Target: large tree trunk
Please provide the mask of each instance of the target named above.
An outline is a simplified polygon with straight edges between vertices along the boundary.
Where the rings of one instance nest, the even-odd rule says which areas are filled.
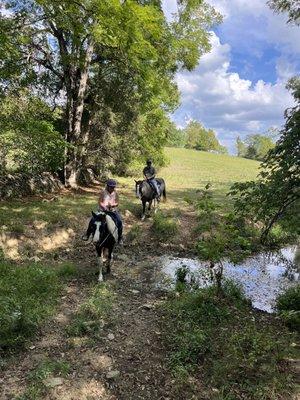
[[[67,86],[67,119],[68,123],[67,128],[66,139],[69,144],[69,146],[66,151],[65,170],[65,185],[68,187],[77,187],[79,182],[80,171],[83,166],[83,161],[86,150],[86,145],[89,138],[89,129],[84,130],[82,126],[82,119],[84,108],[84,102],[88,85],[89,68],[93,52],[93,43],[90,43],[87,48],[85,58],[83,69],[77,71],[74,75],[70,77],[70,82]]]

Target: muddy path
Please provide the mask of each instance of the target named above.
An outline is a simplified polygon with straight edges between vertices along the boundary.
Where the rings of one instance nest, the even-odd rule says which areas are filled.
[[[77,265],[80,272],[77,278],[71,279],[64,288],[57,311],[53,318],[44,325],[35,339],[28,343],[26,349],[13,357],[1,360],[0,385],[0,399],[63,399],[70,400],[118,399],[122,400],[139,399],[174,399],[172,387],[174,382],[168,368],[167,356],[162,335],[163,308],[161,306],[166,298],[166,294],[155,287],[156,275],[159,270],[159,256],[168,254],[177,256],[190,253],[192,246],[191,234],[196,221],[193,209],[188,207],[178,216],[179,232],[177,236],[166,240],[154,238],[151,229],[152,222],[150,218],[143,222],[128,209],[123,212],[125,227],[125,246],[117,249],[111,275],[105,284],[114,294],[114,303],[110,315],[103,321],[99,321],[101,328],[101,335],[92,341],[89,335],[71,337],[66,334],[66,328],[71,322],[76,312],[87,299],[90,288],[96,285],[97,275],[94,249],[81,242],[80,237],[83,228],[77,227],[72,243],[60,250],[60,259],[69,260]],[[68,373],[63,376],[59,373],[53,373],[41,382],[37,396],[34,391],[33,372],[46,360],[65,363],[69,365]],[[133,225],[140,226],[138,236],[131,239],[129,233]]]

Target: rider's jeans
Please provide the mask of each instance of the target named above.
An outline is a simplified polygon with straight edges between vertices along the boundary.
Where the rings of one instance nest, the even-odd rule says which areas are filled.
[[[148,181],[150,184],[155,190],[157,195],[159,196],[160,194],[157,182],[155,178],[151,178],[153,179],[148,179]]]

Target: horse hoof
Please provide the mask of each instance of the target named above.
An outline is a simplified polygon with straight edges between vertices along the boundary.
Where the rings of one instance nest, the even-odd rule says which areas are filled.
[[[99,276],[98,281],[99,283],[103,282],[103,276],[101,276],[103,275]]]
[[[143,221],[145,220],[145,216],[144,214],[141,218],[142,222]]]

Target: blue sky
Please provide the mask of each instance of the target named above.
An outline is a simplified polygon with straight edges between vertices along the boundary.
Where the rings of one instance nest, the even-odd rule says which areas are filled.
[[[211,33],[212,51],[201,58],[199,64],[195,70],[191,72],[183,71],[177,74],[177,83],[181,93],[181,105],[174,114],[172,118],[179,127],[184,127],[192,118],[201,121],[206,127],[214,129],[221,143],[228,147],[230,153],[235,153],[235,141],[238,135],[243,138],[252,133],[266,133],[269,128],[282,126],[284,109],[293,105],[293,99],[285,88],[286,81],[300,71],[300,27],[286,25],[286,15],[275,15],[266,4],[266,0],[208,0],[224,17],[223,23],[214,29]],[[171,19],[171,14],[177,11],[176,0],[163,0],[165,14]]]

